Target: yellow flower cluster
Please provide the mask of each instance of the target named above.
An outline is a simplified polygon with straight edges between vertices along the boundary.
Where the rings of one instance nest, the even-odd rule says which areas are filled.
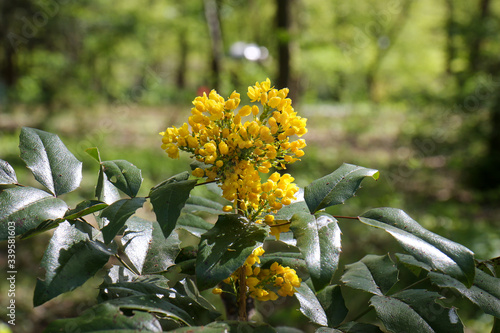
[[[271,168],[285,169],[287,164],[293,163],[305,154],[302,149],[307,145],[303,139],[292,140],[291,137],[304,135],[307,131],[306,124],[307,119],[298,117],[291,104],[291,99],[287,97],[289,90],[285,88],[280,90],[271,87],[271,83],[269,79],[248,88],[247,94],[252,102],[260,102],[261,107],[255,104],[240,107],[240,94],[234,91],[226,101],[214,89],[209,93],[195,98],[188,122],[177,128],[172,126],[162,133],[162,147],[171,158],[179,158],[179,150],[191,153],[196,160],[202,164],[192,172],[195,177],[206,177],[208,181],[216,181],[222,189],[224,198],[234,203],[233,209],[253,220],[291,203],[298,188],[289,174],[273,173],[263,184],[260,175],[269,173]]]
[[[247,258],[243,267],[246,277],[246,284],[248,288],[248,296],[256,299],[260,301],[276,300],[280,296],[292,296],[296,291],[295,287],[300,287],[301,280],[297,275],[295,270],[288,267],[281,266],[278,262],[274,262],[269,269],[262,269],[254,264],[260,264],[260,258],[265,252],[263,248],[259,247],[253,251],[251,255]],[[234,284],[238,279],[238,275],[234,273],[229,277],[223,281],[228,284]],[[218,294],[223,291],[219,288],[214,288],[213,293]]]

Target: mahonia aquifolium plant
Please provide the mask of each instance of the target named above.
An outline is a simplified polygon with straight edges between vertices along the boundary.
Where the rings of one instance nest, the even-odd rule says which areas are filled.
[[[162,134],[162,148],[172,158],[179,158],[179,150],[189,152],[202,166],[195,168],[192,173],[195,177],[205,177],[208,182],[216,182],[221,187],[223,197],[234,204],[223,208],[225,212],[236,211],[255,223],[267,223],[271,228],[271,234],[279,240],[279,233],[289,231],[289,224],[280,225],[274,223],[274,214],[283,207],[292,203],[299,188],[293,183],[294,179],[289,173],[281,175],[277,172],[271,173],[263,183],[261,175],[268,175],[272,167],[279,170],[286,169],[286,165],[297,161],[304,155],[305,139],[292,140],[293,137],[300,137],[307,133],[306,123],[307,119],[297,115],[288,96],[289,88],[277,89],[271,86],[270,79],[249,87],[247,94],[253,104],[260,102],[261,108],[257,104],[240,107],[240,94],[234,91],[227,101],[214,90],[194,99],[190,118],[180,128],[170,127]],[[249,289],[249,296],[262,301],[277,299],[277,295],[269,286],[279,287],[278,294],[282,296],[292,296],[301,281],[293,269],[274,263],[270,269],[251,268],[256,263],[260,263],[259,256],[263,255],[264,251],[261,247],[253,251],[245,263],[245,272]],[[235,273],[224,282],[234,285],[239,276]],[[214,288],[213,293],[222,293],[221,288]]]
[[[214,91],[195,98],[188,121],[179,128],[171,127],[162,133],[162,148],[174,159],[184,150],[195,159],[194,171],[174,175],[151,188],[147,196],[138,196],[142,181],[142,170],[126,160],[102,160],[97,147],[87,148],[87,152],[99,165],[95,195],[71,207],[60,196],[79,188],[82,177],[82,163],[70,152],[57,135],[25,126],[20,133],[20,156],[44,189],[21,185],[12,166],[0,158],[0,241],[7,241],[11,252],[18,237],[25,239],[55,229],[41,263],[45,276],[36,282],[33,303],[37,306],[74,289],[104,270],[104,280],[99,288],[98,304],[77,317],[54,320],[44,332],[65,332],[70,326],[85,332],[127,330],[155,332],[255,332],[282,332],[263,322],[248,322],[247,297],[260,301],[272,301],[281,296],[294,296],[300,304],[300,310],[319,332],[382,332],[380,325],[388,332],[407,332],[409,327],[427,333],[465,331],[455,305],[458,293],[494,319],[492,332],[497,332],[500,325],[500,299],[499,258],[479,261],[470,249],[425,229],[402,210],[394,208],[373,208],[357,216],[330,215],[325,209],[339,205],[354,196],[365,178],[379,179],[378,170],[345,163],[331,173],[313,181],[299,193],[292,176],[281,172],[304,155],[306,123],[294,110],[287,89],[275,90],[268,79],[248,88],[249,105],[240,106],[240,95],[234,91],[226,101]],[[339,219],[384,230],[394,237],[405,252],[382,255],[367,254],[359,261],[345,265],[341,276],[337,277],[342,249]],[[190,194],[196,186],[214,182],[220,187],[225,203]],[[371,295],[362,307],[347,308],[342,293],[346,287]],[[226,317],[200,293],[211,289],[213,294],[222,294]],[[156,219],[152,221],[136,216],[136,211],[149,201]],[[362,316],[375,310],[376,319],[366,323]],[[215,224],[204,220],[206,213],[218,216]],[[15,260],[9,259],[9,269],[16,270]]]

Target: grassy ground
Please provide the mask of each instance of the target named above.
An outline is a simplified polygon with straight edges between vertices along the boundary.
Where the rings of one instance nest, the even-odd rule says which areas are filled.
[[[499,210],[495,205],[482,203],[476,194],[463,186],[459,169],[464,153],[448,144],[456,138],[458,126],[435,123],[428,112],[408,109],[402,105],[378,107],[370,105],[304,105],[296,108],[302,115],[308,118],[309,133],[305,136],[307,142],[306,155],[289,169],[299,186],[305,186],[313,180],[331,172],[345,162],[381,170],[381,178],[377,181],[367,179],[356,197],[351,199],[344,205],[331,208],[330,212],[337,215],[358,215],[371,208],[387,206],[401,208],[428,229],[465,245],[473,250],[478,258],[485,259],[500,256]],[[147,195],[149,188],[172,175],[186,170],[189,162],[187,155],[172,161],[160,148],[159,132],[172,125],[181,125],[189,111],[188,107],[147,108],[131,106],[110,106],[87,110],[61,112],[47,121],[44,129],[58,134],[73,153],[84,162],[84,177],[80,190],[65,197],[70,205],[92,197],[99,165],[84,153],[85,148],[98,146],[103,160],[126,159],[142,169],[144,180],[140,195]],[[31,299],[40,260],[50,235],[43,235],[33,240],[19,242],[19,292],[18,303],[19,332],[37,332],[47,323],[56,318],[76,315],[93,302],[99,279],[94,279],[73,293],[61,296],[35,309],[32,308]],[[20,126],[37,126],[44,121],[45,114],[39,110],[19,110],[10,114],[0,114],[0,157],[13,165],[21,183],[37,186],[35,181],[19,158],[18,139]],[[400,250],[392,239],[383,232],[356,223],[340,221],[343,234],[343,256],[341,264],[353,262],[368,253],[384,254],[391,250]],[[488,321],[477,320],[465,323],[471,332],[484,332]],[[277,307],[269,320],[278,325],[283,315]],[[437,128],[446,134],[436,139]],[[2,267],[6,258],[0,256]],[[468,315],[475,314],[466,309]]]

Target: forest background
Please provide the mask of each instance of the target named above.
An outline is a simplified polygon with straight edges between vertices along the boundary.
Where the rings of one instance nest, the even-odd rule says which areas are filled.
[[[189,113],[191,100],[200,92],[215,88],[223,96],[269,77],[278,88],[289,86],[295,108],[308,122],[306,155],[289,169],[301,187],[332,171],[345,162],[381,170],[379,182],[366,182],[358,197],[345,206],[333,208],[336,215],[357,215],[373,207],[390,206],[402,208],[428,229],[465,245],[483,259],[500,256],[499,212],[500,180],[500,2],[488,0],[390,0],[386,1],[250,0],[137,1],[1,0],[0,8],[0,158],[15,166],[19,178],[29,183],[28,169],[23,175],[17,145],[21,126],[30,126],[57,133],[84,165],[83,193],[91,197],[98,168],[84,152],[85,148],[98,146],[105,159],[126,159],[142,169],[146,188],[186,169],[187,157],[172,161],[161,150],[159,132],[172,125],[180,125]],[[90,281],[78,292],[61,296],[33,310],[31,301],[39,262],[50,235],[19,242],[19,303],[20,332],[37,332],[54,319],[78,314],[94,302],[98,281]],[[388,236],[347,224],[341,230],[352,237],[342,240],[346,261],[359,260],[365,252],[355,251],[360,248],[379,254],[385,254]],[[297,311],[286,310],[297,305],[292,302],[288,307],[278,307],[269,320],[271,324],[293,319],[299,326],[307,324]],[[489,323],[476,316],[474,321],[466,324],[471,332],[479,332]],[[1,244],[0,265],[5,265],[5,244]],[[68,202],[79,203],[78,194],[69,194]]]

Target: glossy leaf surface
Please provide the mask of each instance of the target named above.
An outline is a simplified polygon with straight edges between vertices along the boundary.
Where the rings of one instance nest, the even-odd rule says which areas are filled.
[[[106,203],[100,201],[94,200],[86,200],[81,202],[73,209],[67,211],[64,218],[68,220],[73,220],[87,215],[96,212],[105,208],[108,206]]]
[[[451,288],[457,291],[462,295],[481,308],[486,313],[494,316],[500,319],[500,278],[493,277],[476,268],[476,277],[473,286],[469,288],[459,281],[449,276],[434,272],[430,272],[429,276],[433,284],[435,284],[443,288]]]
[[[319,292],[316,296],[324,310],[327,318],[329,327],[336,327],[342,323],[347,315],[348,311],[344,299],[342,295],[340,286],[336,285],[329,285]]]
[[[317,298],[314,292],[307,284],[308,283],[303,282],[300,287],[296,288],[297,291],[294,295],[300,303],[300,312],[302,313],[314,323],[323,326],[328,326],[328,319],[326,314],[320,302]]]
[[[126,228],[122,238],[120,240],[124,248],[125,253],[138,272],[142,274],[145,261],[153,236],[153,227],[152,222],[135,216],[133,216],[126,221]]]
[[[348,199],[352,197],[359,188],[362,181],[365,177],[371,177],[376,180],[379,176],[379,171],[345,163],[342,166],[330,174],[314,181],[304,188],[304,198],[311,213],[314,213],[324,208],[334,205],[342,204]]]
[[[220,215],[214,227],[202,235],[196,262],[196,274],[198,287],[203,290],[214,286],[221,281],[229,276],[242,265],[255,248],[261,246],[268,233],[269,226],[265,225],[253,223],[238,215],[234,214]]]
[[[474,254],[469,249],[462,245],[454,242],[429,231],[422,227],[402,210],[391,208],[377,208],[369,211],[360,216],[359,220],[368,225],[385,230],[395,238],[405,250],[419,261],[424,262],[432,267],[461,281],[467,286],[471,286],[474,280],[475,271]]]
[[[34,296],[34,305],[37,306],[65,292],[72,290],[86,282],[90,278],[107,263],[109,256],[113,254],[101,243],[91,240],[89,236],[94,231],[90,226],[80,222],[76,222],[72,225],[65,221],[56,229],[41,262],[41,267],[45,269],[45,278],[42,280],[38,279],[35,289]]]
[[[159,333],[163,332],[162,327],[156,317],[149,313],[141,311],[135,311],[131,317],[123,314],[119,307],[108,303],[102,303],[91,308],[82,313],[79,317],[67,319],[61,319],[54,321],[43,331],[47,333],[65,332],[69,327],[78,328],[78,332],[85,333],[97,332],[108,333],[114,332],[119,333],[146,332],[155,333]]]
[[[114,160],[112,161],[105,161],[101,163],[103,170],[107,177],[110,182],[120,190],[132,198],[136,196],[139,190],[142,183],[142,179],[141,170],[131,163],[125,160]]]
[[[45,221],[58,219],[63,217],[68,208],[65,202],[58,198],[56,198],[44,191],[31,187],[15,187],[5,189],[0,192],[0,240],[6,240],[9,234],[9,227],[11,231],[14,224],[15,235],[23,234],[37,227]]]
[[[123,227],[128,218],[134,214],[136,210],[142,207],[146,199],[141,197],[135,197],[137,198],[126,199],[122,199],[112,204],[102,211],[101,218],[109,222],[102,228],[102,232],[104,239],[105,243],[109,243],[118,233]]]
[[[376,295],[371,298],[370,303],[375,309],[378,317],[383,323],[389,332],[405,332],[410,326],[413,332],[422,333],[459,332],[463,332],[463,326],[457,314],[455,309],[442,307],[434,301],[442,297],[439,294],[425,290],[412,290],[410,289],[396,294],[392,297],[380,296]]]
[[[337,269],[341,250],[341,240],[340,238],[341,232],[336,220],[328,214],[321,214],[313,215],[306,213],[295,214],[292,218],[290,229],[291,229],[297,242],[297,246],[303,254],[314,286],[316,290],[320,290],[329,283]]]
[[[344,284],[352,288],[363,290],[376,295],[383,295],[387,293],[398,280],[398,271],[394,264],[388,255],[383,256],[371,255],[367,255],[359,261],[355,263],[346,266],[346,270],[341,279]]]
[[[150,198],[157,220],[161,227],[165,237],[168,237],[174,229],[181,212],[181,211],[189,197],[191,191],[197,182],[197,180],[188,180],[190,174],[186,172],[172,177],[151,189],[150,194]]]
[[[79,186],[82,178],[82,164],[66,147],[57,135],[36,129],[23,127],[20,136],[20,146],[21,158],[32,172],[36,180],[46,187],[55,197],[65,193],[72,191]]]
[[[5,161],[0,159],[0,184],[17,184],[17,179],[15,171],[9,163]]]
[[[169,237],[165,238],[158,222],[154,221],[152,223],[153,228],[152,231],[152,239],[148,246],[147,254],[144,263],[142,273],[145,274],[151,274],[166,271],[171,266],[175,264],[175,260],[180,251],[180,241],[177,233],[174,232],[169,235]]]

